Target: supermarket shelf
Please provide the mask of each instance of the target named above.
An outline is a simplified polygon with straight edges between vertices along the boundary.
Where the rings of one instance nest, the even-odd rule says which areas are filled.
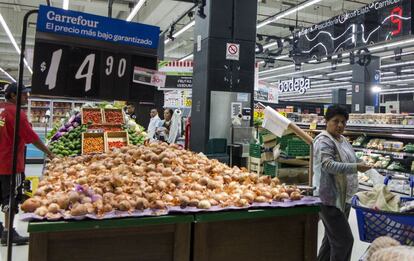
[[[32,110],[33,109],[50,109],[50,106],[30,106]]]
[[[384,124],[359,124],[349,123],[348,122],[347,127],[364,127],[383,128],[390,128],[407,129],[414,129],[414,125],[402,125]],[[310,126],[310,123],[294,122],[298,125],[302,126]],[[320,126],[323,127],[327,125],[324,123],[319,124],[318,122],[317,126]]]
[[[376,153],[389,155],[397,157],[414,157],[414,153],[400,152],[395,152],[387,151],[377,150],[362,148],[354,147],[354,150],[357,151],[362,151],[366,153]]]
[[[407,176],[414,175],[413,173],[402,172],[400,171],[395,171],[384,169],[377,169],[377,171],[381,174],[385,175],[389,175],[394,176],[394,175],[401,176]]]

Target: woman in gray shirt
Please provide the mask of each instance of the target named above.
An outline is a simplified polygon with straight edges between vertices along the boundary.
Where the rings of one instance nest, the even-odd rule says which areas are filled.
[[[320,217],[323,222],[325,229],[325,235],[318,256],[318,261],[349,261],[351,257],[353,242],[353,236],[348,222],[348,218],[350,209],[350,201],[353,195],[357,192],[358,186],[357,171],[366,171],[370,168],[362,163],[358,163],[352,146],[343,135],[349,115],[345,107],[338,105],[329,106],[325,116],[326,122],[326,130],[316,137],[313,145],[314,149],[313,170],[314,172],[313,183],[316,187],[315,195],[320,197],[322,203],[321,208]]]

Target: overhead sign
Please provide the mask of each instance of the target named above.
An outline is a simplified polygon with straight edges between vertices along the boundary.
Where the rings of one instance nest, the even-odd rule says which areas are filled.
[[[158,46],[159,35],[160,31],[158,27],[116,19],[85,13],[40,5],[37,23],[36,27],[37,31],[42,32],[65,35],[76,37],[86,38],[125,45],[131,45],[146,48],[151,48],[156,49]]]
[[[159,89],[192,89],[193,83],[193,61],[161,61],[158,65],[159,71],[166,74],[166,82],[164,87]]]
[[[240,46],[239,44],[231,43],[227,43],[226,50],[226,59],[229,60],[234,60],[239,61],[240,53]]]
[[[278,84],[278,89],[280,93],[291,93],[296,92],[300,94],[304,94],[307,90],[311,88],[311,83],[310,79],[306,78],[291,78],[293,79],[282,81],[281,80]]]
[[[38,17],[33,66],[32,93],[37,95],[97,99],[124,100],[135,99],[140,92],[139,85],[132,81],[134,67],[157,69],[157,52],[159,28],[151,26],[83,13],[45,6],[40,6]]]
[[[412,26],[412,7],[411,0],[380,0],[369,4],[357,10],[347,12],[331,19],[300,31],[295,34],[296,38],[294,45],[295,47],[294,54],[296,62],[313,58],[328,56],[349,50],[383,42],[411,34]]]

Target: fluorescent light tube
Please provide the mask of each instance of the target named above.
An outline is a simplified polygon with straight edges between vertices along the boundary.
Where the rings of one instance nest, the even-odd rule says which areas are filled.
[[[16,80],[7,72],[2,68],[0,66],[0,71],[2,72],[10,79],[14,82],[16,82]]]
[[[63,0],[63,9],[68,10],[69,8],[69,0]]]
[[[181,61],[185,61],[193,58],[193,54],[190,54],[186,56],[178,60]]]
[[[186,25],[178,31],[177,32],[173,34],[173,38],[177,38],[178,36],[182,34],[193,26],[195,25],[195,20],[192,21],[188,24]],[[166,39],[164,42],[164,44],[166,44],[172,40],[170,39]]]
[[[322,1],[323,0],[313,0],[309,1],[306,1],[296,6],[281,12],[274,17],[264,21],[258,24],[257,27],[258,29],[266,25],[276,21],[287,16],[299,11],[307,7]]]
[[[16,50],[19,55],[20,55],[21,51],[18,45],[9,28],[6,22],[0,12],[0,22],[2,25],[10,41]],[[24,57],[24,62],[27,68],[32,75],[33,73],[33,72],[28,63],[26,59]]]
[[[133,9],[129,15],[126,19],[126,21],[131,21],[135,16],[141,8],[146,1],[147,0],[139,0],[138,2]]]

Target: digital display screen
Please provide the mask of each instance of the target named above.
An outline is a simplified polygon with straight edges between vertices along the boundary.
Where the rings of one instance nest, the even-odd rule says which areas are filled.
[[[345,13],[326,21],[300,31],[295,34],[295,47],[294,55],[298,60],[303,61],[336,54],[356,48],[363,47],[387,41],[411,34],[412,24],[412,5],[410,0],[380,0],[372,3],[357,10]]]

